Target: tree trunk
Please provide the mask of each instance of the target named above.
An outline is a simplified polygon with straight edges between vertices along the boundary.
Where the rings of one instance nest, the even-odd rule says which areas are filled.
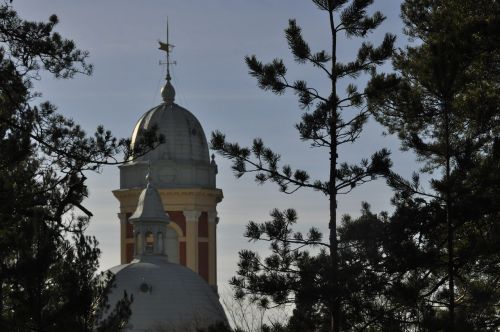
[[[337,137],[336,133],[337,115],[337,111],[336,88],[337,78],[335,69],[336,65],[336,36],[335,25],[333,15],[333,8],[329,12],[330,24],[332,36],[332,66],[331,71],[332,75],[331,80],[331,94],[330,99],[331,104],[330,125],[329,132],[331,140],[330,151],[329,198],[330,219],[329,224],[329,240],[331,267],[330,271],[331,275],[330,279],[331,283],[330,291],[331,295],[330,303],[331,303],[330,313],[331,317],[331,332],[336,332],[340,331],[340,319],[341,311],[339,297],[339,284],[338,275],[339,267],[338,250],[337,233],[336,214],[337,204],[336,200],[337,192],[336,188],[337,162],[338,155],[337,148]]]
[[[445,215],[447,226],[447,238],[448,260],[449,306],[449,331],[454,332],[455,310],[454,274],[454,261],[453,224],[451,216],[451,200],[450,175],[451,171],[450,158],[450,134],[449,103],[445,101],[444,107],[445,141],[445,157],[446,161],[445,170],[445,205],[446,203],[445,211]]]

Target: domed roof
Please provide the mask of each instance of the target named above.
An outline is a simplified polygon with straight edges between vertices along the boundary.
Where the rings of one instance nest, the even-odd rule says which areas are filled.
[[[125,289],[129,295],[133,295],[133,301],[131,305],[132,314],[129,323],[129,331],[141,331],[158,326],[170,329],[179,329],[193,331],[197,328],[206,327],[219,321],[226,321],[226,316],[215,292],[199,275],[182,265],[171,263],[160,256],[143,256],[140,261],[135,259],[132,263],[117,266],[109,270],[115,275],[116,285],[109,297],[111,308],[123,295]]]
[[[131,145],[134,146],[145,130],[150,130],[154,127],[158,128],[156,133],[164,135],[165,142],[153,150],[138,159],[140,160],[159,161],[163,160],[178,161],[196,161],[208,164],[210,163],[208,146],[205,134],[201,125],[197,118],[189,111],[175,103],[166,101],[145,113],[138,121],[133,131]]]
[[[164,137],[166,141],[144,155],[131,159],[126,163],[120,166],[120,188],[123,189],[143,187],[142,175],[148,164],[155,172],[156,187],[160,189],[173,188],[216,188],[216,182],[217,166],[214,160],[210,161],[208,144],[204,131],[199,121],[191,112],[175,103],[175,90],[172,84],[169,69],[170,62],[168,57],[173,45],[160,42],[160,49],[167,52],[167,72],[166,81],[161,93],[163,103],[151,109],[142,115],[134,127],[131,140],[131,148],[139,146],[142,139],[150,133],[149,131],[155,128],[157,133]]]

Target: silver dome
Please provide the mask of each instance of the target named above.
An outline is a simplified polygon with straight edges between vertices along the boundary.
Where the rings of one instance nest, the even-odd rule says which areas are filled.
[[[132,148],[136,144],[145,131],[157,127],[157,133],[164,136],[166,142],[146,154],[132,161],[120,166],[120,189],[144,187],[143,174],[145,174],[150,163],[155,186],[159,189],[166,188],[216,188],[216,179],[217,167],[214,161],[210,162],[209,151],[206,136],[198,119],[190,112],[184,108],[174,103],[164,102],[145,113],[139,120],[134,128],[131,141]]]
[[[174,103],[170,104],[164,103],[151,109],[142,116],[137,123],[133,131],[131,143],[133,147],[141,135],[145,130],[149,130],[156,126],[158,134],[162,134],[166,141],[157,148],[137,159],[155,161],[162,160],[185,161],[195,161],[210,164],[208,145],[202,126],[193,114],[184,108]]]
[[[182,265],[170,263],[164,258],[159,256],[142,256],[141,260],[135,260],[131,263],[117,266],[109,270],[115,275],[117,287],[113,289],[109,297],[109,303],[112,307],[123,295],[124,289],[129,295],[133,295],[133,302],[131,306],[132,315],[129,322],[128,331],[143,331],[160,327],[170,330],[194,331],[198,328],[206,327],[219,321],[226,321],[226,316],[215,292],[199,275]]]

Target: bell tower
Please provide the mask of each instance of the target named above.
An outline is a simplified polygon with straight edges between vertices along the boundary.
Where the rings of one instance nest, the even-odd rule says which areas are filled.
[[[137,209],[140,195],[145,187],[144,174],[149,173],[162,202],[163,210],[169,217],[169,222],[163,224],[166,228],[164,243],[169,262],[181,264],[196,272],[214,288],[217,284],[216,233],[219,220],[216,207],[223,198],[222,190],[216,187],[217,166],[214,157],[210,158],[207,141],[201,124],[191,112],[175,103],[175,90],[171,82],[170,69],[170,54],[173,47],[169,42],[167,32],[167,43],[160,42],[160,49],[166,52],[167,77],[161,95],[164,102],[143,114],[134,127],[131,144],[137,144],[144,133],[154,128],[166,139],[155,149],[120,166],[120,188],[112,192],[120,204],[120,210],[118,214],[120,225],[121,264],[129,263],[135,256],[138,245],[131,220],[132,215]],[[150,250],[146,242],[138,247]],[[148,241],[147,237],[140,238]]]

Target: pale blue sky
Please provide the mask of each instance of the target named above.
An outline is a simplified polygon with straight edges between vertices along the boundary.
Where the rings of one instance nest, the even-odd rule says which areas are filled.
[[[90,51],[90,61],[95,67],[94,75],[67,81],[45,78],[35,85],[45,98],[55,103],[63,114],[73,118],[90,132],[100,123],[119,137],[129,136],[135,123],[143,113],[160,102],[159,90],[166,70],[157,64],[164,57],[157,48],[157,39],[165,39],[166,17],[170,20],[171,42],[176,45],[172,56],[179,63],[173,70],[173,83],[177,92],[176,102],[188,109],[198,117],[208,138],[213,130],[220,129],[231,140],[246,145],[255,137],[261,137],[291,165],[309,170],[314,178],[326,179],[328,175],[328,156],[325,150],[312,149],[300,141],[293,126],[301,117],[295,96],[288,94],[277,96],[260,90],[248,72],[243,59],[245,55],[255,54],[265,62],[277,57],[284,58],[289,67],[290,78],[305,78],[321,91],[326,91],[328,83],[318,70],[308,66],[296,66],[291,59],[283,33],[289,18],[296,18],[313,50],[330,49],[327,16],[308,1],[290,0],[212,0],[208,1],[164,0],[135,1],[113,0],[102,1],[34,0],[14,0],[14,6],[25,19],[45,20],[54,12],[61,19],[57,29],[66,37],[74,39],[79,47]],[[219,168],[218,187],[223,189],[225,198],[219,206],[218,251],[219,285],[224,286],[236,269],[237,251],[244,247],[251,248],[264,247],[247,243],[242,234],[248,220],[266,220],[270,209],[296,207],[300,220],[300,229],[315,225],[326,231],[328,219],[328,199],[320,193],[303,190],[292,196],[281,194],[273,184],[258,186],[250,176],[238,181],[233,176],[228,162],[217,156]],[[101,261],[103,269],[119,264],[119,245],[118,203],[111,193],[119,184],[117,167],[106,167],[101,174],[90,174],[88,182],[91,197],[84,203],[95,214],[89,232],[97,236],[103,253]],[[360,160],[381,147],[389,147],[392,152],[396,170],[408,176],[417,166],[412,155],[399,153],[397,139],[381,136],[382,129],[371,122],[357,144],[344,147],[341,152],[341,160]],[[339,214],[358,215],[361,201],[368,201],[376,212],[389,209],[391,192],[381,180],[361,187],[348,196],[339,198]],[[369,38],[376,44],[386,31],[399,34],[398,45],[404,45],[407,39],[401,35],[402,26],[399,16],[400,0],[378,0],[373,7],[381,10],[389,19]],[[338,46],[339,59],[348,59],[356,52],[359,41],[342,39]]]

